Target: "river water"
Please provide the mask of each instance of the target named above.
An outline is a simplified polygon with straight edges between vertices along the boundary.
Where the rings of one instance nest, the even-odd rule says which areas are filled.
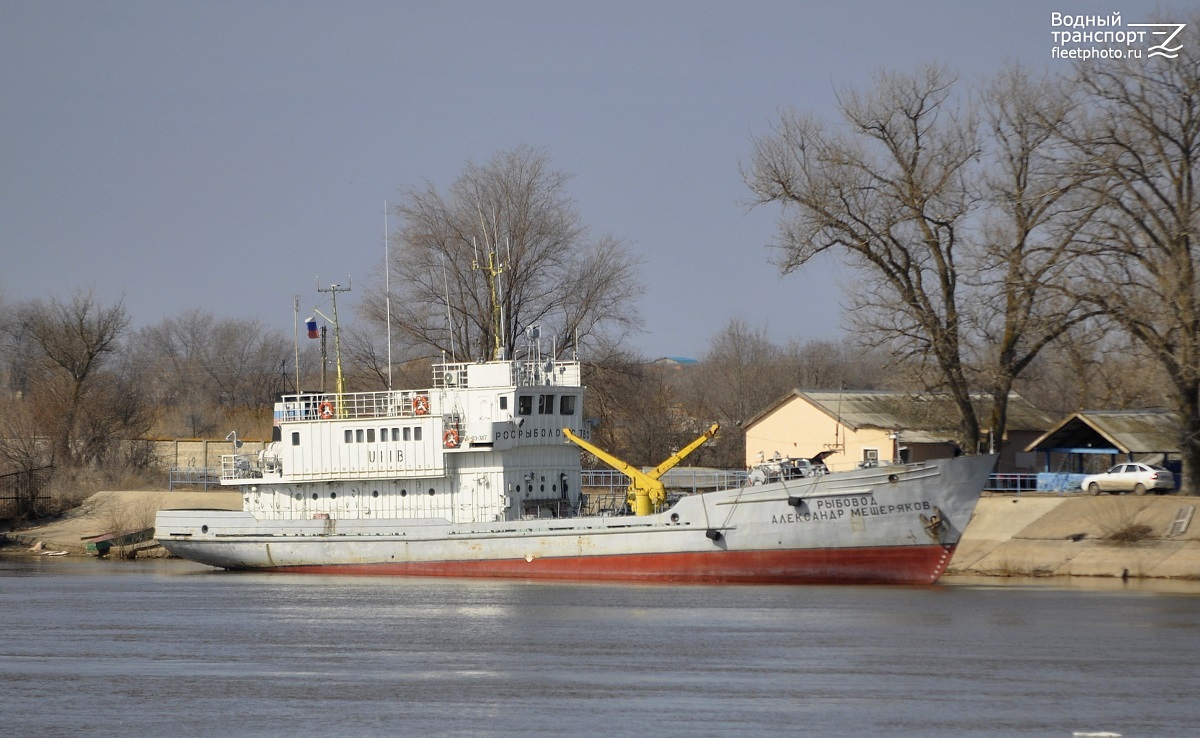
[[[477,580],[341,577],[220,572],[182,561],[105,562],[89,559],[0,555],[0,736],[412,736],[537,735],[1070,736],[1100,732],[1128,736],[1192,736],[1200,733],[1200,585],[1098,581],[1086,587],[1040,580],[1000,584],[985,580],[947,579],[935,587],[686,586],[539,583]]]

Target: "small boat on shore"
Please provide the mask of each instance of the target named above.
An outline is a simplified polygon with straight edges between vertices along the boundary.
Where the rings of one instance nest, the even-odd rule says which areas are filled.
[[[975,456],[831,473],[778,473],[759,469],[737,487],[688,494],[670,502],[662,496],[641,496],[624,510],[595,513],[581,484],[580,443],[589,448],[580,362],[543,357],[532,352],[526,359],[434,364],[432,387],[417,390],[285,395],[274,406],[274,440],[261,453],[223,456],[221,484],[242,489],[243,510],[165,510],[157,513],[156,538],[169,553],[218,568],[321,573],[631,581],[797,583],[933,583],[943,574],[986,482],[995,457]]]

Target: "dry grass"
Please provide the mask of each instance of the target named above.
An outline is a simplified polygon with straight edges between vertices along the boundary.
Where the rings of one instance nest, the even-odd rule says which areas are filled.
[[[1027,559],[1015,560],[1006,554],[1000,560],[996,568],[988,572],[988,575],[1003,577],[1048,577],[1054,575],[1054,570],[1044,566],[1032,566]]]
[[[1089,516],[1091,522],[1100,533],[1099,538],[1106,542],[1116,545],[1131,545],[1153,538],[1153,529],[1148,525],[1136,521],[1138,516],[1150,503],[1136,498],[1115,497],[1104,500],[1098,500]]]
[[[163,501],[163,494],[151,494],[131,498],[123,498],[116,495],[111,495],[103,500],[99,509],[99,517],[106,532],[122,534],[143,530],[153,526],[156,514]],[[133,559],[136,554],[134,546],[116,545],[109,550],[116,558]]]
[[[87,499],[99,491],[106,489],[138,490],[161,489],[165,473],[155,470],[132,472],[125,468],[116,467],[111,469],[78,468],[56,469],[38,499],[34,516],[38,518],[55,517],[78,507]]]

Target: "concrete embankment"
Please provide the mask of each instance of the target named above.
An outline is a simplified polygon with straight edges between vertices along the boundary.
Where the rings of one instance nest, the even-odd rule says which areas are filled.
[[[1173,530],[1181,514],[1186,517],[1200,498],[1171,496],[1156,497],[1114,496],[991,496],[982,498],[946,573],[992,576],[1068,576],[1177,578],[1200,579],[1200,518],[1187,526],[1186,531]]]
[[[946,573],[991,576],[1065,576],[1175,578],[1200,579],[1200,518],[1182,531],[1172,531],[1181,512],[1200,504],[1200,498],[1169,496],[1162,497],[1098,496],[985,496],[980,502]],[[46,525],[8,533],[8,540],[26,547],[39,546],[42,551],[65,551],[71,554],[85,554],[85,537],[111,532],[115,526],[134,528],[130,521],[152,521],[155,510],[188,508],[241,509],[241,493],[220,489],[209,491],[111,491],[94,494],[80,507]],[[155,555],[154,543],[148,542],[138,556]]]

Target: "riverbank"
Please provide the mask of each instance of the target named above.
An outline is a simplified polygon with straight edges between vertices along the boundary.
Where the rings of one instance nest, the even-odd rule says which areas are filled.
[[[198,508],[239,510],[242,506],[242,493],[221,488],[204,491],[163,491],[159,490],[101,491],[85,500],[81,506],[52,521],[32,527],[0,534],[8,543],[8,550],[23,551],[36,548],[32,553],[45,554],[64,552],[70,555],[87,555],[85,538],[118,531],[131,531],[153,526],[155,513],[161,509],[179,509]],[[166,554],[153,540],[134,546],[136,556],[146,557]]]
[[[1192,497],[1068,496],[1027,494],[986,496],[981,500],[946,574],[998,577],[1074,576],[1183,579],[1200,579],[1200,519],[1179,532],[1176,521],[1200,500]],[[92,496],[78,508],[47,524],[7,533],[10,552],[86,554],[86,537],[151,526],[156,510],[195,508],[240,510],[242,501],[240,492],[218,489],[206,491],[104,491]],[[135,555],[143,557],[165,554],[152,540],[136,546]]]
[[[991,576],[1066,576],[1200,579],[1200,518],[1178,531],[1176,520],[1194,510],[1200,498],[1171,496],[1027,496],[997,495],[982,498],[946,573]]]

